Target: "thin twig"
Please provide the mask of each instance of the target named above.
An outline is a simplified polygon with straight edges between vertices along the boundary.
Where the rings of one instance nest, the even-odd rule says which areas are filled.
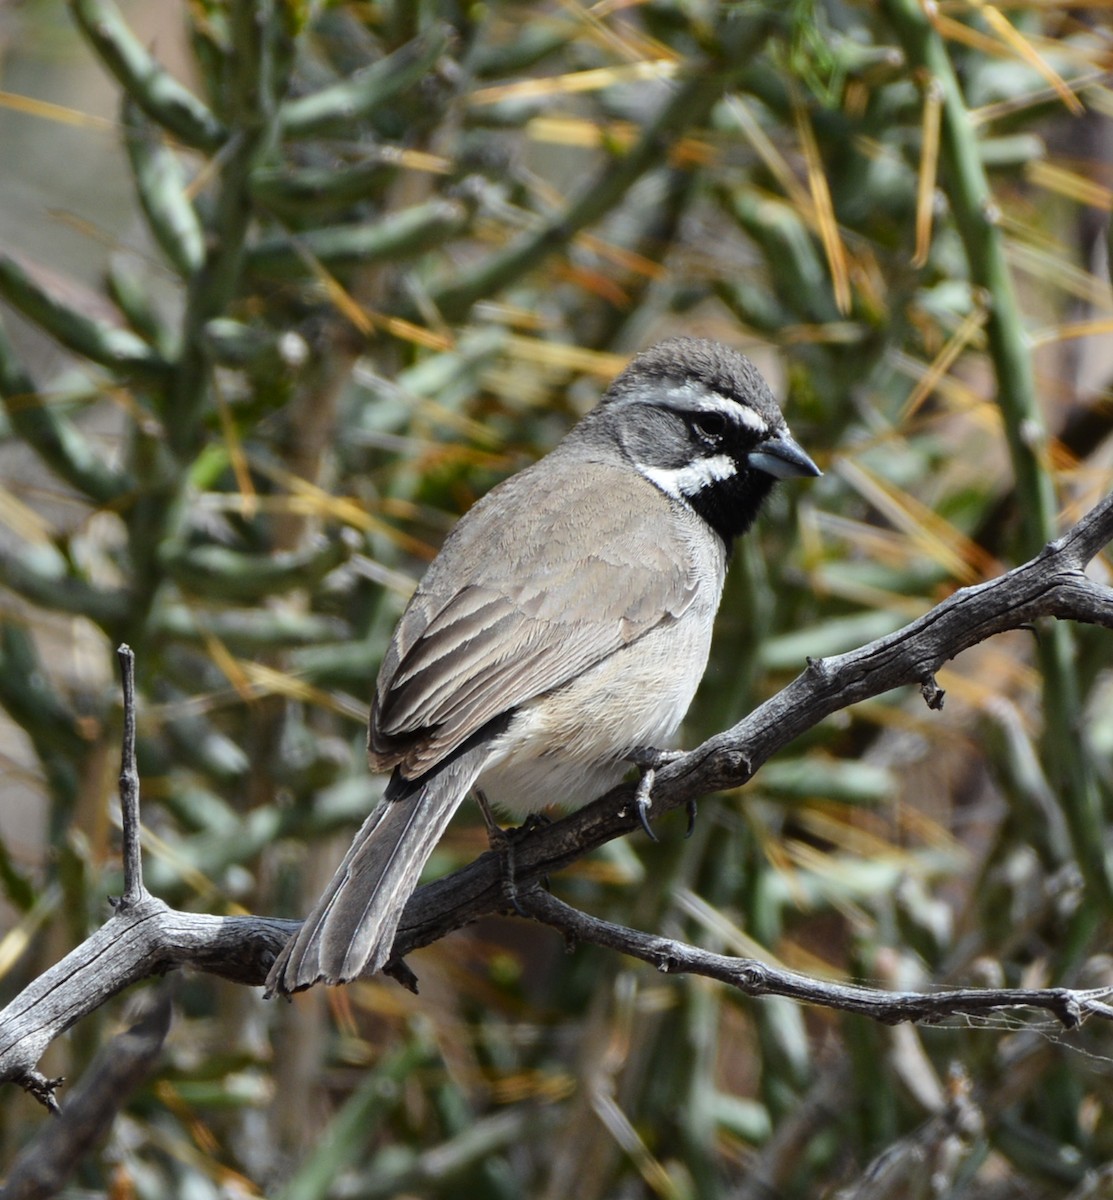
[[[603,946],[652,964],[661,972],[697,974],[720,981],[752,997],[781,996],[807,1003],[863,1015],[887,1024],[907,1022],[934,1023],[951,1016],[983,1014],[1004,1009],[1033,1008],[1050,1012],[1067,1028],[1075,1028],[1089,1016],[1113,1020],[1110,988],[1082,989],[961,988],[934,992],[892,991],[822,980],[755,960],[712,953],[674,939],[648,934],[585,914],[535,886],[519,898],[521,906],[536,919],[561,931],[571,943],[586,942]]]
[[[128,645],[122,643],[117,652],[122,674],[123,712],[123,729],[119,791],[121,810],[122,851],[124,891],[117,904],[122,908],[133,908],[149,897],[143,881],[141,842],[140,801],[140,782],[136,757],[136,729],[135,662],[134,653]]]

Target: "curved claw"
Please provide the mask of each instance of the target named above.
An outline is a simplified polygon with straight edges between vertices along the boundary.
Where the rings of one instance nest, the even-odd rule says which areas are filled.
[[[647,792],[644,796],[639,794],[636,800],[636,808],[639,822],[643,830],[650,839],[655,842],[659,841],[650,824],[648,818],[648,813],[651,803],[651,798],[648,794],[648,788]]]
[[[640,825],[649,838],[655,842],[659,841],[649,823],[648,812],[652,802],[651,794],[656,770],[685,756],[683,751],[661,750],[649,746],[633,748],[626,757],[638,768],[641,773],[635,794],[635,801]],[[690,801],[688,805],[688,827],[685,837],[690,836],[694,828],[696,811],[695,801]]]
[[[691,837],[694,831],[697,817],[697,803],[694,799],[687,802],[686,808],[688,820],[685,835],[686,839]]]
[[[652,789],[655,773],[652,766],[642,767],[642,773],[637,785],[635,796],[635,805],[640,825],[648,837],[655,842],[659,840],[651,828],[648,817],[648,813],[652,803]]]

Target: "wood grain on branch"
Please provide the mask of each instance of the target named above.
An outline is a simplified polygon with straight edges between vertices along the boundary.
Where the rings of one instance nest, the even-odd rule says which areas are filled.
[[[56,1195],[89,1151],[105,1137],[120,1107],[154,1069],[171,1022],[171,1002],[163,984],[162,989],[142,993],[132,1025],[105,1044],[91,1064],[58,1118],[44,1126],[13,1162],[4,1182],[3,1200],[45,1200]]]
[[[1000,577],[958,591],[906,627],[852,652],[811,662],[796,679],[734,726],[656,772],[653,794],[654,815],[688,805],[709,792],[744,785],[769,757],[836,711],[901,686],[918,686],[931,708],[943,702],[934,675],[948,659],[993,636],[1053,617],[1113,628],[1113,591],[1086,575],[1086,566],[1113,538],[1113,494],[1035,558]],[[222,917],[175,911],[143,890],[136,845],[129,840],[137,824],[129,820],[124,854],[132,872],[127,893],[103,927],[29,986],[0,1013],[0,1081],[16,1081],[48,1103],[56,1084],[36,1073],[35,1066],[49,1042],[133,982],[185,966],[261,987],[271,963],[298,922],[261,917]],[[1019,993],[988,990],[895,996],[860,988],[840,989],[746,960],[728,959],[588,917],[530,887],[597,847],[638,827],[630,786],[626,785],[562,819],[514,838],[515,879],[531,914],[577,939],[600,942],[673,971],[699,971],[756,994],[777,994],[865,1013],[885,1021],[938,1019],[943,1015],[1011,1006],[1044,1007],[1069,1026],[1090,1015],[1113,1017],[1101,994],[1057,989]],[[396,977],[412,983],[401,958],[478,918],[507,908],[502,861],[490,852],[454,874],[421,887],[408,903],[395,944]],[[132,787],[127,746],[121,776],[125,794]],[[138,805],[138,789],[123,802]]]

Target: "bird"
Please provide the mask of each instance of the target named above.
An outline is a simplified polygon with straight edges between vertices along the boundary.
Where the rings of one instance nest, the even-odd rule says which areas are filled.
[[[749,529],[777,480],[818,476],[822,472],[791,434],[773,393],[753,362],[733,348],[700,337],[669,338],[633,357],[593,407],[546,456],[492,488],[453,527],[404,610],[378,673],[369,722],[368,763],[391,778],[320,899],[270,968],[266,994],[288,994],[320,983],[341,984],[387,967],[401,914],[429,856],[469,791],[511,817],[581,806],[621,783],[634,762],[647,762],[678,729],[704,673],[732,543]]]

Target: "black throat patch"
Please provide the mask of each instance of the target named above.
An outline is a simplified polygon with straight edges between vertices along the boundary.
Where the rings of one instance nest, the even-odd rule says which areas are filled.
[[[709,484],[686,498],[690,506],[722,538],[729,555],[734,539],[746,533],[758,515],[764,501],[772,490],[775,480],[765,472],[742,468],[737,473],[726,479]]]

